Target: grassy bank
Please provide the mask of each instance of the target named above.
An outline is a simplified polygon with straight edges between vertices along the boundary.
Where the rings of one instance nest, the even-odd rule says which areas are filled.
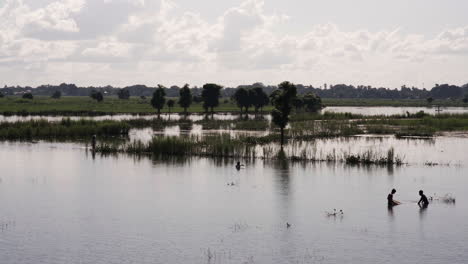
[[[8,96],[0,99],[0,114],[7,115],[68,115],[91,116],[118,114],[138,114],[143,115],[152,114],[156,114],[155,109],[151,107],[150,102],[151,98],[143,99],[136,97],[132,97],[127,100],[121,100],[116,97],[105,97],[104,101],[98,103],[89,97],[63,97],[59,99],[53,99],[49,97],[41,96],[36,96],[33,100],[23,99],[19,97]],[[239,108],[229,100],[221,99],[220,106],[216,108],[216,112],[238,112]],[[193,103],[188,110],[191,113],[204,113],[202,103]],[[162,111],[164,113],[172,112],[175,113],[182,113],[183,109],[176,104],[171,110],[166,105]],[[266,107],[264,111],[271,111],[270,107]]]
[[[60,99],[54,99],[44,96],[37,96],[32,100],[25,99],[15,96],[8,96],[0,99],[0,114],[7,115],[68,115],[91,116],[119,114],[138,114],[142,115],[151,114],[155,114],[155,110],[150,106],[150,98],[142,99],[138,97],[132,97],[128,100],[121,100],[116,97],[105,97],[104,101],[99,103],[89,97],[63,97]],[[401,106],[424,107],[430,106],[425,100],[401,100],[379,99],[333,99],[325,98],[321,101],[327,106]],[[220,106],[214,109],[217,112],[239,112],[239,108],[229,99],[224,98],[220,100]],[[446,100],[435,100],[432,105],[451,106],[468,106],[459,100],[458,101]],[[195,103],[187,110],[191,113],[204,113],[202,103]],[[177,113],[182,113],[183,109],[176,104],[171,110],[167,106],[161,111],[164,113],[170,112]],[[272,108],[268,106],[264,108],[264,112],[270,112]]]
[[[436,116],[424,115],[419,118],[392,118],[392,117],[377,119],[361,119],[355,122],[365,128],[366,133],[375,134],[394,134],[398,137],[409,136],[432,136],[437,132],[460,131],[468,131],[468,114],[443,114]]]
[[[44,120],[39,120],[24,122],[4,123],[0,123],[0,140],[33,140],[46,139],[50,140],[65,139],[90,139],[92,135],[105,136],[127,136],[129,131],[130,127],[127,123],[115,121],[90,121],[88,120],[72,121],[68,119],[64,119],[60,122],[48,122]]]

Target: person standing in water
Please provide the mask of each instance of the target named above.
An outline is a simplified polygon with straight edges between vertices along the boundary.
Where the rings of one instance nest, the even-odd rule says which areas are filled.
[[[401,202],[396,201],[393,199],[393,195],[396,193],[396,189],[392,189],[390,195],[389,193],[387,197],[388,207],[390,207],[390,208],[396,205],[399,205],[400,203]]]
[[[238,161],[235,167],[236,167],[237,170],[240,170],[242,166],[245,166],[241,164],[240,161]]]
[[[429,205],[429,201],[428,199],[423,192],[423,190],[420,190],[419,193],[420,197],[421,197],[418,203],[418,204],[421,208],[425,208]]]
[[[92,147],[92,151],[95,151],[96,147],[96,135],[93,135],[92,138],[92,142],[91,143]]]

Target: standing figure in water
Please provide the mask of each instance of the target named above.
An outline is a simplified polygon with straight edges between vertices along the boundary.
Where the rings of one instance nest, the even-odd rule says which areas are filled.
[[[393,199],[393,195],[397,192],[396,191],[395,189],[392,189],[390,195],[389,193],[387,197],[388,207],[390,208],[396,205],[398,205],[401,203]]]
[[[92,151],[95,151],[96,147],[96,135],[93,135],[92,138]]]
[[[428,198],[424,195],[423,190],[420,190],[419,193],[420,197],[421,197],[418,203],[418,205],[422,208],[426,208],[429,204]]]
[[[240,170],[242,166],[245,166],[239,162],[241,161],[238,161],[235,167],[236,167],[237,170]]]

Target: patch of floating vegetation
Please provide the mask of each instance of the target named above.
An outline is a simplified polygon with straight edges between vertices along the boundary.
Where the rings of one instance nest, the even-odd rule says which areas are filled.
[[[403,159],[395,155],[392,147],[387,153],[382,155],[376,152],[369,151],[362,153],[331,153],[326,155],[326,158],[320,158],[306,146],[299,151],[295,147],[296,142],[291,142],[290,152],[286,153],[283,149],[279,149],[277,144],[269,144],[263,145],[250,141],[251,137],[233,137],[229,134],[216,134],[205,136],[187,136],[183,137],[169,136],[154,136],[150,142],[135,141],[123,143],[117,142],[103,142],[97,145],[95,151],[102,154],[113,154],[124,153],[134,155],[149,155],[156,158],[162,158],[170,156],[187,157],[233,158],[247,160],[261,159],[268,160],[282,160],[299,161],[320,162],[324,161],[329,162],[342,162],[352,165],[376,165],[399,166],[404,164]]]

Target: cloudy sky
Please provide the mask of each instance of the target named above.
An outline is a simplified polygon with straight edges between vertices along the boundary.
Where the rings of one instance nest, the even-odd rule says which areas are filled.
[[[396,0],[388,1],[366,0],[127,0],[0,0],[0,85],[29,85],[71,83],[84,86],[97,85],[163,84],[168,85],[189,83],[195,86],[212,81],[228,86],[258,82],[275,84],[285,80],[316,86],[341,83],[394,87],[403,85],[432,87],[436,83],[464,84],[468,82],[468,0]]]

